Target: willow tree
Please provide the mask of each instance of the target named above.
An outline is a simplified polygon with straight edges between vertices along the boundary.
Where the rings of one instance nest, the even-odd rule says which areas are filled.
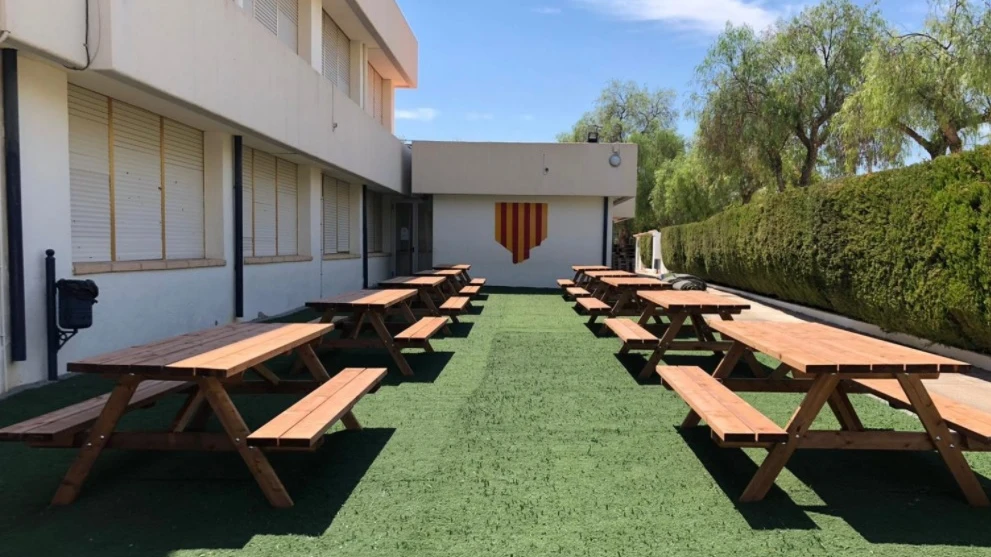
[[[889,32],[866,58],[864,86],[848,102],[841,119],[844,142],[850,145],[865,137],[883,138],[883,154],[891,158],[898,157],[913,143],[922,148],[932,159],[964,150],[970,136],[976,136],[980,125],[991,122],[991,58],[988,54],[991,37],[987,2],[979,5],[967,0],[932,1],[932,12],[921,31],[904,34]]]

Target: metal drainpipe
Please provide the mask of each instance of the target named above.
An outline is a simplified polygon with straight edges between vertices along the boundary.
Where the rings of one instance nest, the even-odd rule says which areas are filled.
[[[244,265],[243,250],[244,239],[243,234],[243,137],[238,135],[233,137],[233,162],[234,230],[234,264],[235,314],[236,318],[244,318],[244,282],[243,269]]]
[[[609,239],[608,234],[609,206],[609,197],[604,197],[603,204],[603,211],[602,246],[601,263],[603,266],[607,265],[607,259]]]
[[[361,232],[362,240],[362,258],[363,288],[368,289],[368,228],[367,224],[368,210],[368,196],[367,185],[362,184],[362,228]]]
[[[20,148],[17,50],[11,49],[3,49],[0,58],[2,62],[2,88],[5,172],[7,234],[8,250],[8,291],[9,298],[11,361],[26,361],[26,355],[24,272]]]

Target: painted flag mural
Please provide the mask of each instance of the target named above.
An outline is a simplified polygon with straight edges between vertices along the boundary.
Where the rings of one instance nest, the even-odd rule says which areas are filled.
[[[513,263],[518,264],[529,259],[531,250],[540,245],[548,236],[548,203],[495,203],[495,238],[497,242],[511,252],[513,256]]]

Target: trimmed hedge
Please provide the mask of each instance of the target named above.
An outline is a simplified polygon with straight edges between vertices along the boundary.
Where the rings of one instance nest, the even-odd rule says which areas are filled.
[[[945,344],[991,354],[991,148],[981,149],[901,169],[846,179],[769,196],[744,206],[733,208],[702,222],[665,228],[662,232],[662,255],[669,270],[697,275],[710,281],[838,313],[878,325],[885,330],[910,334]]]

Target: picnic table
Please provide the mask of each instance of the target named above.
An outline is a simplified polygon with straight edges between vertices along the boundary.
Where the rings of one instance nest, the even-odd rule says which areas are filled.
[[[630,350],[645,349],[653,351],[638,378],[646,379],[653,373],[657,364],[669,350],[686,350],[691,351],[710,350],[720,355],[731,347],[732,341],[718,341],[704,316],[717,316],[726,321],[732,321],[734,316],[752,307],[744,301],[701,291],[645,290],[639,290],[634,294],[642,301],[642,310],[639,318],[636,322],[626,319],[612,318],[605,320],[605,325],[622,340],[621,354],[627,354]],[[662,317],[667,317],[669,321],[660,338],[648,329],[651,320],[663,325]],[[694,339],[675,340],[687,321],[694,331]],[[751,369],[758,372],[762,369],[751,352],[747,352],[743,355]]]
[[[69,363],[68,371],[103,375],[117,382],[110,393],[1,429],[0,440],[23,442],[35,447],[79,448],[79,452],[54,495],[52,505],[67,505],[76,499],[97,458],[105,448],[164,451],[237,451],[269,502],[276,507],[292,507],[292,501],[263,451],[278,450],[315,450],[320,445],[329,426],[340,419],[348,429],[361,429],[350,408],[384,378],[386,369],[346,369],[331,379],[313,350],[312,344],[335,327],[330,324],[277,324],[241,323],[200,331]],[[230,394],[307,393],[304,398],[252,433],[231,398]],[[185,401],[168,427],[150,431],[117,431],[118,422],[125,412],[146,407],[169,394],[185,394]],[[312,380],[282,380],[265,365],[270,359],[294,350],[312,376]],[[219,434],[202,430],[212,411],[224,429]],[[250,371],[262,380],[245,381],[244,376]]]
[[[461,283],[461,279],[462,271],[455,269],[431,269],[418,271],[413,274],[416,276],[437,276],[446,278],[443,287],[448,295],[454,296],[458,295],[460,291],[463,287]]]
[[[937,451],[971,506],[989,506],[988,497],[963,455],[962,450],[991,450],[991,416],[968,405],[929,393],[922,379],[935,379],[940,373],[965,371],[970,367],[965,363],[820,324],[800,322],[795,323],[714,321],[709,326],[734,342],[711,376],[699,368],[658,366],[657,371],[667,386],[677,392],[692,408],[681,425],[687,428],[696,427],[703,418],[710,426],[714,440],[723,447],[762,447],[770,450],[740,498],[743,502],[762,500],[796,449]],[[866,429],[848,397],[851,392],[869,392],[916,414],[923,425],[924,433]],[[800,392],[805,394],[785,428],[780,427],[738,396],[735,392]],[[735,365],[747,351],[762,352],[782,363],[773,373],[749,379],[729,377]],[[814,420],[827,403],[840,425],[840,431],[811,430]]]
[[[601,279],[609,277],[636,277],[636,274],[628,271],[609,269],[597,270],[584,271],[575,285],[590,289],[598,285]]]
[[[404,376],[412,376],[413,372],[400,350],[404,348],[422,348],[428,352],[434,352],[428,340],[447,325],[447,317],[424,317],[418,321],[408,303],[410,299],[418,295],[417,289],[388,289],[384,290],[364,290],[343,294],[321,300],[306,302],[307,306],[321,313],[321,323],[331,323],[336,315],[350,315],[350,323],[345,335],[337,339],[326,338],[320,345],[320,349],[382,348],[390,354]],[[393,309],[398,310],[409,326],[394,336],[385,321],[386,313]],[[358,338],[366,323],[371,325],[378,338]]]
[[[572,280],[575,284],[579,283],[582,276],[585,272],[592,271],[598,271],[611,270],[611,268],[607,266],[603,265],[573,265],[571,268],[575,274]]]
[[[635,293],[639,290],[656,290],[671,289],[671,284],[657,279],[639,277],[635,276],[609,276],[601,278],[591,297],[581,297],[576,299],[576,310],[589,317],[588,325],[594,324],[599,316],[605,316],[613,318],[625,315],[640,315],[639,302]],[[607,328],[604,324],[600,331],[605,332]]]
[[[447,277],[437,276],[400,276],[380,282],[379,286],[384,289],[416,289],[421,303],[425,308],[421,311],[432,316],[447,316],[455,323],[459,322],[458,315],[464,312],[470,301],[468,297],[452,296],[448,297],[440,287],[447,281]],[[450,334],[449,326],[445,325],[443,329],[446,334]],[[440,307],[436,306],[435,299],[441,303]],[[414,314],[419,313],[415,309]]]

